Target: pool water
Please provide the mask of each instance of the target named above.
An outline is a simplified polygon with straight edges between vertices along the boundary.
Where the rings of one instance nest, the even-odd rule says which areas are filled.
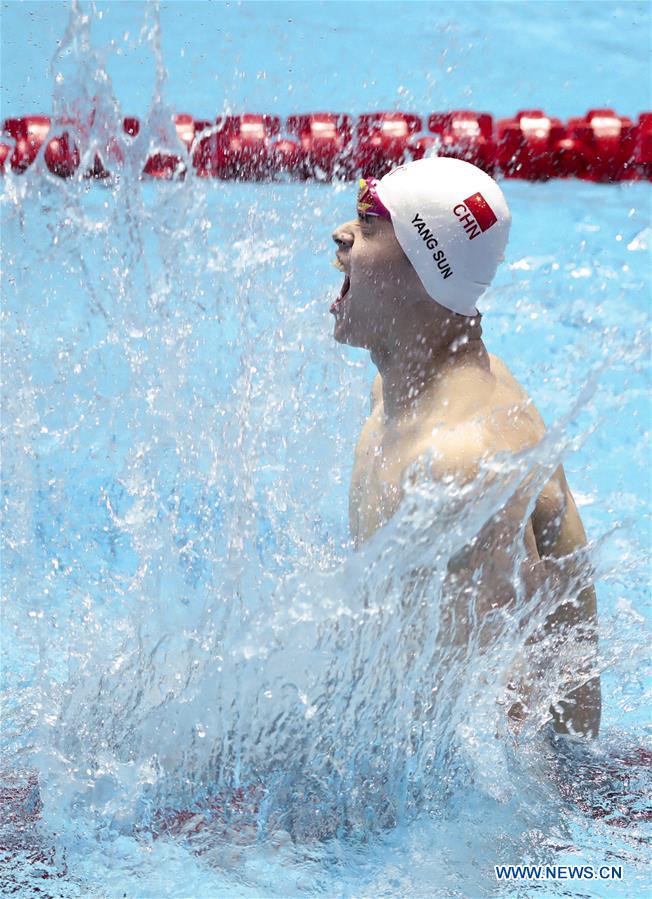
[[[648,896],[650,852],[649,517],[649,313],[650,185],[503,182],[514,219],[506,261],[481,303],[486,341],[528,389],[551,428],[545,444],[518,460],[503,460],[496,490],[474,484],[453,527],[449,491],[432,484],[410,493],[399,515],[356,553],[347,531],[347,491],[355,440],[367,410],[372,369],[366,354],[334,344],[328,307],[340,288],[329,233],[353,212],[354,190],[347,184],[144,183],[137,179],[153,128],[175,110],[211,115],[226,106],[284,114],[321,108],[358,112],[398,106],[422,112],[466,106],[505,115],[531,105],[565,117],[602,104],[632,116],[650,106],[640,71],[649,43],[650,8],[642,4],[522,4],[121,4],[10,4],[3,9],[4,114],[78,108],[99,97],[106,123],[130,112],[149,120],[119,179],[104,185],[58,180],[39,162],[24,176],[6,175],[3,187],[3,760],[3,890],[21,896],[340,896]],[[587,530],[599,602],[603,713],[601,737],[589,746],[546,738],[547,701],[582,660],[572,654],[551,668],[530,720],[516,736],[503,715],[509,672],[546,600],[496,625],[488,642],[455,655],[444,640],[438,578],[453,551],[527,474],[541,479],[562,459]],[[622,864],[622,882],[498,884],[495,863]],[[398,586],[425,563],[433,575],[410,593]],[[379,68],[369,48],[393,61]]]

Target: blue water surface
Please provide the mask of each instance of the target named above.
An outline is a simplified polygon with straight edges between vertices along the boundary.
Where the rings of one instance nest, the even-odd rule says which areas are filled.
[[[608,106],[633,117],[650,108],[649,61],[651,44],[649,4],[641,2],[452,2],[254,2],[208,3],[191,1],[160,3],[160,43],[167,71],[166,100],[176,110],[209,117],[226,109],[287,114],[323,109],[353,113],[400,107],[423,114],[454,108],[472,108],[507,117],[519,109],[539,108],[563,118],[584,113],[588,108]],[[53,105],[50,63],[67,25],[68,3],[3,2],[2,6],[3,114],[48,113]],[[141,42],[145,4],[130,1],[94,4],[93,43],[100,50],[125,114],[143,115],[148,108],[155,82],[155,68],[147,45]]]
[[[97,897],[368,896],[645,896],[649,894],[649,685],[650,407],[649,401],[650,191],[648,183],[502,182],[514,219],[505,262],[480,304],[488,349],[502,357],[531,394],[555,437],[531,464],[563,463],[587,530],[599,601],[603,710],[601,737],[591,746],[551,745],[532,726],[518,739],[508,732],[500,707],[510,663],[524,643],[515,617],[488,650],[452,660],[437,643],[440,595],[434,581],[411,607],[393,587],[412,569],[452,551],[441,494],[425,492],[359,553],[351,548],[347,525],[347,492],[355,440],[367,411],[372,367],[365,353],[334,344],[328,307],[340,288],[329,234],[354,208],[350,184],[241,184],[196,180],[151,184],[137,179],[151,141],[174,141],[158,127],[176,110],[211,116],[226,109],[262,112],[483,109],[500,116],[533,106],[563,117],[604,105],[633,116],[649,107],[650,5],[637,3],[268,3],[128,3],[5,3],[2,7],[2,115],[64,111],[99,96],[106,123],[134,113],[144,119],[143,140],[131,146],[121,177],[104,185],[56,179],[39,160],[25,176],[5,175],[2,198],[3,286],[3,599],[2,888],[6,894]],[[621,864],[621,882],[497,884],[494,863]]]

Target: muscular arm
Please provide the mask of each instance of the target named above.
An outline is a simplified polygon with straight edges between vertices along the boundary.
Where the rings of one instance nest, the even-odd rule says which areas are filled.
[[[539,496],[532,518],[532,523],[538,551],[542,559],[550,558],[561,562],[562,576],[571,584],[578,582],[586,584],[573,599],[561,605],[547,620],[545,631],[549,635],[573,632],[576,643],[591,655],[597,649],[597,604],[595,590],[577,559],[576,552],[586,545],[586,533],[561,465]],[[571,728],[575,732],[597,736],[601,712],[601,695],[599,678],[592,678],[575,690],[552,711],[555,730],[560,733],[568,733]]]
[[[586,543],[585,532],[561,467],[539,497],[534,513],[523,528],[526,498],[517,496],[482,528],[473,544],[466,547],[450,560],[448,579],[463,608],[468,604],[469,589],[474,593],[474,625],[480,629],[480,639],[492,609],[514,603],[517,598],[514,586],[515,564],[519,564],[519,575],[527,597],[533,596],[545,576],[546,558],[562,562],[556,568],[560,575],[560,588],[569,591],[577,582],[586,584],[572,599],[561,604],[547,619],[541,633],[553,652],[569,638],[581,651],[587,670],[597,642],[597,620],[595,592],[574,553]],[[598,678],[593,678],[572,691],[550,711],[556,732],[597,736],[600,718],[600,686]],[[476,476],[478,469],[478,440],[442,451],[435,476],[454,475],[457,483],[469,482]],[[518,683],[521,698],[527,704],[535,678],[546,676],[540,665],[533,671],[526,666],[514,672],[512,680]],[[468,642],[470,623],[459,611],[454,615],[455,633],[450,636],[457,641]],[[516,720],[523,715],[518,705],[510,709],[510,716]],[[483,639],[496,639],[488,629]],[[583,671],[577,670],[572,676],[582,678]]]

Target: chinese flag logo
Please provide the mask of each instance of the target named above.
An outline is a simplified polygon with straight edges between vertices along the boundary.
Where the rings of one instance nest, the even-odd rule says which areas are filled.
[[[497,218],[494,212],[486,200],[479,191],[473,195],[465,199],[463,203],[472,214],[476,220],[482,232],[484,232],[497,222]]]

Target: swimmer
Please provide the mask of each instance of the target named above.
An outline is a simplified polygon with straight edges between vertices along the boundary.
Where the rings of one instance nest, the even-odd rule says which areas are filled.
[[[481,315],[474,304],[492,281],[507,244],[512,217],[501,189],[489,175],[468,162],[450,158],[429,158],[401,165],[377,181],[369,177],[360,181],[356,218],[335,228],[336,264],[345,274],[343,286],[330,311],[335,316],[334,337],[338,342],[367,349],[378,371],[371,393],[371,415],[363,426],[356,448],[349,503],[351,533],[357,547],[393,516],[400,503],[406,470],[425,455],[431,460],[429,477],[464,486],[476,477],[483,463],[500,453],[518,453],[540,442],[546,427],[528,395],[501,360],[487,351],[482,339]],[[515,498],[481,530],[481,538],[448,561],[448,580],[458,585],[482,564],[483,570],[476,608],[481,612],[514,600],[508,542],[520,539],[527,568],[534,573],[548,560],[566,560],[569,584],[574,576],[572,554],[587,543],[583,526],[561,465],[542,490],[520,536],[526,505]],[[600,680],[594,677],[575,689],[549,711],[557,733],[597,736],[600,718]],[[562,602],[544,624],[547,636],[574,628],[591,656],[597,639],[596,596],[589,583],[572,602]],[[510,719],[516,723],[525,713],[517,702],[510,708]]]

